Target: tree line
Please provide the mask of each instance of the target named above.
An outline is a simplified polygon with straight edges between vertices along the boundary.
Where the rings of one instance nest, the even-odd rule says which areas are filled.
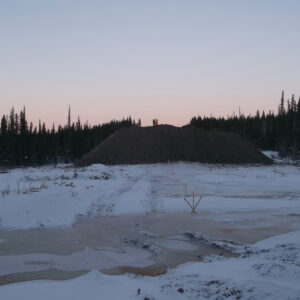
[[[79,117],[76,122],[71,122],[71,111],[69,106],[67,121],[65,126],[59,125],[56,129],[54,125],[51,129],[47,129],[45,123],[39,122],[38,126],[34,126],[32,122],[29,123],[26,117],[26,111],[25,106],[18,115],[13,107],[8,115],[3,115],[1,119],[0,136],[0,165],[5,166],[23,166],[49,164],[55,164],[61,162],[67,163],[72,162],[82,157],[82,155],[90,150],[105,139],[114,132],[121,128],[140,125],[140,119],[137,124],[131,117],[111,121],[100,125],[90,126],[88,123],[82,124]]]
[[[282,92],[280,102],[278,106],[278,112],[276,113],[269,111],[268,113],[257,111],[255,116],[241,114],[229,116],[227,118],[221,117],[217,118],[213,117],[207,117],[195,116],[191,119],[190,124],[206,130],[217,129],[236,133],[249,140],[262,150],[274,150],[278,151],[283,155],[290,155],[295,158],[299,154],[300,144],[300,96],[297,103],[293,94],[290,99],[285,100],[284,90]]]
[[[45,123],[39,122],[38,126],[34,126],[32,122],[27,122],[25,106],[18,115],[13,107],[9,114],[2,116],[0,127],[0,165],[5,166],[18,166],[50,164],[55,164],[61,162],[67,163],[75,161],[120,128],[142,125],[140,119],[136,122],[130,117],[119,120],[114,120],[103,124],[92,126],[87,123],[82,124],[79,117],[76,122],[71,122],[71,111],[69,107],[66,125],[56,127],[53,125],[51,129],[47,129]],[[284,92],[282,92],[277,114],[271,111],[267,113],[258,111],[254,117],[250,115],[246,116],[241,113],[224,118],[194,116],[189,123],[192,125],[207,130],[218,129],[239,134],[253,143],[258,147],[264,150],[276,150],[285,155],[289,155],[296,157],[300,149],[300,97],[297,102],[293,94],[290,99],[285,100]]]

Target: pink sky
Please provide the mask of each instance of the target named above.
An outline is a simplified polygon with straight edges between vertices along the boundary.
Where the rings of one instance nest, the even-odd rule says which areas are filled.
[[[131,0],[125,1],[42,1],[30,0],[3,3],[0,12],[0,36],[2,41],[0,51],[0,114],[8,114],[13,104],[18,112],[26,105],[28,118],[36,124],[40,119],[50,126],[54,123],[65,124],[69,105],[71,105],[73,121],[80,115],[82,121],[97,124],[131,115],[135,119],[141,117],[143,125],[150,125],[153,118],[158,118],[160,123],[184,125],[195,115],[230,115],[241,107],[243,114],[255,114],[257,109],[276,112],[282,89],[289,98],[293,92],[298,100],[300,93],[299,55],[300,51],[299,29],[300,21],[298,14],[300,7],[299,1],[290,0],[286,1],[196,1],[143,1]]]

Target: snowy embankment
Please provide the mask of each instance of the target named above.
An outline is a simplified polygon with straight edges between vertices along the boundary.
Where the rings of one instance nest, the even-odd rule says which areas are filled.
[[[202,211],[218,212],[268,210],[275,210],[281,213],[300,212],[300,187],[299,183],[300,169],[294,166],[277,165],[264,167],[254,166],[224,166],[206,165],[194,163],[176,163],[148,165],[107,167],[102,165],[94,165],[90,167],[77,169],[69,167],[49,167],[17,169],[0,174],[0,228],[7,229],[23,229],[41,227],[53,227],[70,226],[80,218],[101,215],[145,214],[153,211],[170,212],[188,212],[189,208],[183,200],[186,186],[187,199],[191,200],[192,191],[197,196],[204,195],[198,208]]]
[[[64,281],[52,281],[46,280],[12,284],[0,287],[0,299],[13,299],[17,300],[38,299],[48,300],[59,299],[131,299],[216,299],[264,299],[268,300],[279,299],[300,299],[300,289],[299,285],[300,275],[300,231],[273,237],[255,244],[236,249],[237,258],[207,257],[204,263],[188,263],[171,270],[167,274],[156,277],[146,277],[127,274],[118,276],[111,276],[105,275],[96,270],[76,279]]]

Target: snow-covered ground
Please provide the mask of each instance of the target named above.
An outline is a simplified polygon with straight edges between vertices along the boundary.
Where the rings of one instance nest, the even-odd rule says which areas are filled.
[[[300,190],[300,168],[295,166],[285,166],[281,165],[269,166],[229,166],[207,165],[192,163],[175,163],[148,165],[107,167],[103,165],[94,165],[90,167],[79,169],[68,167],[49,167],[17,169],[0,174],[0,224],[3,229],[23,229],[41,227],[71,226],[79,218],[85,216],[111,215],[116,216],[126,214],[143,214],[155,211],[170,212],[189,212],[189,207],[183,200],[185,192],[185,183],[187,198],[191,201],[192,191],[198,200],[199,195],[204,195],[199,206],[199,210],[216,212],[266,210],[274,209],[281,212],[285,211],[300,212],[300,204],[299,200]]]
[[[49,268],[70,271],[90,271],[81,277],[63,281],[41,280],[8,284],[0,287],[0,299],[300,299],[300,167],[281,163],[270,166],[226,166],[191,163],[163,164],[128,166],[110,166],[96,165],[77,169],[67,166],[15,169],[0,173],[0,278],[15,273],[39,271]],[[98,270],[124,265],[144,267],[164,259],[165,252],[194,254],[205,246],[209,249],[219,249],[220,252],[207,253],[200,262],[184,259],[189,262],[168,270],[166,274],[154,277],[129,274],[117,275],[106,275]],[[94,219],[101,223],[101,236],[105,236],[102,231],[111,230],[111,235],[115,234],[114,224],[120,225],[120,235],[127,234],[122,241],[125,247],[120,246],[120,236],[115,244],[110,240],[107,245],[101,245],[101,241],[93,242],[95,238],[89,236],[89,230],[95,228]],[[42,242],[43,235],[49,232],[49,253],[44,249],[32,253],[33,247],[18,239],[36,237]],[[191,203],[193,191],[196,201],[203,194],[195,216],[190,215],[190,209],[184,200],[184,195]],[[69,236],[75,246],[68,248],[64,245],[64,238],[53,239],[63,231],[65,238]],[[132,229],[126,231],[131,219],[140,235],[131,240]],[[50,250],[52,239],[59,242],[54,251]],[[77,233],[82,231],[86,237],[79,239]],[[103,229],[103,219],[108,229]],[[65,250],[59,252],[60,245]]]

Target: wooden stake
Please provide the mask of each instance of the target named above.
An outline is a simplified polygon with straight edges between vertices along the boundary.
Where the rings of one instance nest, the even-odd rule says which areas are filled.
[[[193,211],[190,213],[194,214],[197,214],[196,209],[198,205],[203,197],[203,195],[200,196],[198,201],[197,201],[195,205],[195,194],[193,191],[192,195],[193,199],[192,197],[192,205],[186,198],[185,196],[184,199],[184,200],[188,205],[191,209]]]

